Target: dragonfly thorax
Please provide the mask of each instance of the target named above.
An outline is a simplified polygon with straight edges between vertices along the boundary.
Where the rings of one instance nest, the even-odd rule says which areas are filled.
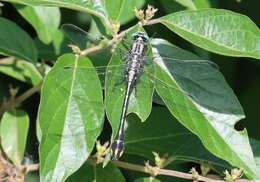
[[[145,54],[146,50],[146,46],[142,39],[141,38],[139,39],[135,39],[137,40],[133,41],[133,43],[129,51],[129,52],[134,58],[135,54],[140,60],[140,58],[142,59]]]

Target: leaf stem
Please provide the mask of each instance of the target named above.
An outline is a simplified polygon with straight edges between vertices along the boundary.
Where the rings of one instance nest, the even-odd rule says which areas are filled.
[[[31,88],[18,97],[14,98],[11,97],[8,101],[3,103],[0,108],[0,116],[7,110],[8,110],[14,107],[18,106],[25,100],[37,92],[40,91],[42,84],[42,82],[40,82],[40,83]]]

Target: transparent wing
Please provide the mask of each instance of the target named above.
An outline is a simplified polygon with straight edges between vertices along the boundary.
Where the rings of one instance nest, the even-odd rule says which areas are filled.
[[[98,44],[99,42],[101,40],[92,36],[88,33],[80,28],[72,24],[63,24],[61,28],[63,32],[64,32],[66,37],[74,44],[78,46],[79,46],[80,49],[85,49],[87,47],[87,43],[90,42],[93,44]]]

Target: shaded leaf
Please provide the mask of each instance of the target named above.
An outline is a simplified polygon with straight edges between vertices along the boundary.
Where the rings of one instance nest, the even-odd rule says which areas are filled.
[[[17,59],[13,58],[5,58],[0,61],[0,72],[17,79],[24,82],[35,85],[39,83],[42,79],[42,77],[38,70],[37,70],[33,64],[27,61]]]
[[[219,167],[222,169],[230,167],[226,162],[216,157],[206,150],[203,146],[200,140],[196,136],[186,129],[174,118],[170,114],[164,107],[154,107],[151,114],[145,123],[140,123],[133,117],[128,117],[128,124],[126,128],[125,145],[125,153],[137,155],[145,157],[151,160],[155,160],[152,152],[157,152],[162,156],[167,153],[173,160],[173,164],[176,164],[180,162],[187,162],[187,161],[199,163],[203,162],[211,165],[212,168]]]
[[[50,43],[52,41],[59,26],[61,16],[60,13],[59,8],[55,7],[49,7],[33,6],[15,5],[16,8],[21,15],[33,26],[37,33],[40,40],[46,44]]]
[[[175,1],[183,6],[189,8],[187,9],[196,10],[197,9],[193,1],[191,0],[175,0]]]
[[[208,0],[174,0],[178,3],[183,6],[187,8],[187,9],[194,10],[205,8],[209,8],[210,6],[210,1]]]
[[[230,56],[250,57],[260,59],[260,32],[258,27],[247,17],[243,15],[226,10],[218,9],[203,9],[205,10],[189,11],[184,11],[171,14],[161,18],[161,23],[168,27],[171,30],[192,43],[209,51],[220,54]]]
[[[28,131],[29,127],[29,118],[26,112],[25,112],[21,110],[14,110],[16,109],[4,113],[3,117],[1,121],[1,144],[5,153],[12,162],[17,165],[21,165],[21,163],[24,157],[25,148],[26,144]]]
[[[71,42],[65,37],[64,33],[60,30],[57,30],[55,34],[53,39],[52,43],[51,43],[47,45],[41,42],[40,40],[36,38],[34,41],[39,53],[39,58],[41,58],[45,60],[52,61],[56,60],[58,57],[59,56],[65,53],[69,53],[72,52],[71,48],[68,47],[68,46]]]
[[[34,45],[33,41],[29,35],[14,23],[4,18],[0,17],[0,28],[1,26],[0,33],[0,54],[13,56],[27,60],[31,62],[36,62],[37,60],[37,51]]]
[[[92,67],[91,61],[84,57],[78,57],[72,54],[65,54],[59,58],[52,69],[45,78],[42,89],[41,100],[38,115],[39,128],[41,133],[40,154],[40,172],[42,181],[63,181],[80,167],[86,160],[89,156],[94,146],[96,140],[102,129],[103,124],[104,112],[101,88],[97,73],[94,68],[90,71],[84,71],[84,69],[77,69],[81,67]],[[64,69],[69,66],[73,67],[70,69]]]
[[[260,171],[260,141],[256,139],[252,138],[250,138],[250,144],[251,144],[254,155],[254,157],[257,167],[257,171]],[[257,179],[259,178],[254,178]]]
[[[67,182],[75,182],[73,181],[82,182],[90,181],[101,182],[106,182],[110,181],[123,182],[125,181],[124,177],[119,169],[114,166],[114,165],[110,163],[104,168],[100,165],[95,166],[88,163],[86,163],[74,174],[69,178],[68,178]]]

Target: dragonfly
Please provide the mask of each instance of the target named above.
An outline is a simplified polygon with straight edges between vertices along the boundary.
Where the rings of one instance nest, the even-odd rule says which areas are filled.
[[[121,108],[121,115],[119,121],[119,126],[117,132],[113,141],[111,145],[111,156],[112,160],[118,160],[122,156],[124,149],[124,140],[125,134],[124,132],[129,103],[133,91],[141,78],[145,75],[149,75],[150,80],[149,83],[154,82],[158,82],[166,87],[173,89],[177,92],[184,94],[190,97],[194,100],[196,100],[197,95],[193,95],[188,91],[182,90],[179,88],[174,88],[155,76],[153,73],[149,72],[150,70],[145,68],[150,66],[152,62],[156,62],[167,70],[171,67],[174,66],[171,71],[176,77],[190,79],[185,77],[192,77],[192,75],[186,74],[183,75],[183,68],[197,69],[201,66],[205,67],[205,72],[200,74],[205,77],[214,73],[218,68],[216,64],[207,60],[196,59],[185,59],[185,54],[182,59],[168,57],[157,52],[157,48],[153,50],[153,56],[149,56],[149,47],[150,39],[147,34],[143,31],[138,31],[131,34],[131,38],[130,42],[126,42],[125,51],[121,46],[116,50],[120,51],[112,54],[118,54],[125,61],[121,64],[117,65],[111,65],[96,67],[95,69],[99,75],[103,75],[110,74],[115,74],[119,75],[124,83],[125,89],[124,97],[123,102]],[[76,26],[71,24],[66,24],[61,27],[67,36],[73,43],[78,45],[81,49],[85,47],[87,41],[90,41],[91,43],[98,44],[99,40],[92,37],[88,33]],[[181,107],[192,110],[197,113],[197,111],[184,105],[176,104],[176,106]],[[82,69],[89,69],[87,68],[79,68]],[[69,69],[68,67],[63,69]]]

